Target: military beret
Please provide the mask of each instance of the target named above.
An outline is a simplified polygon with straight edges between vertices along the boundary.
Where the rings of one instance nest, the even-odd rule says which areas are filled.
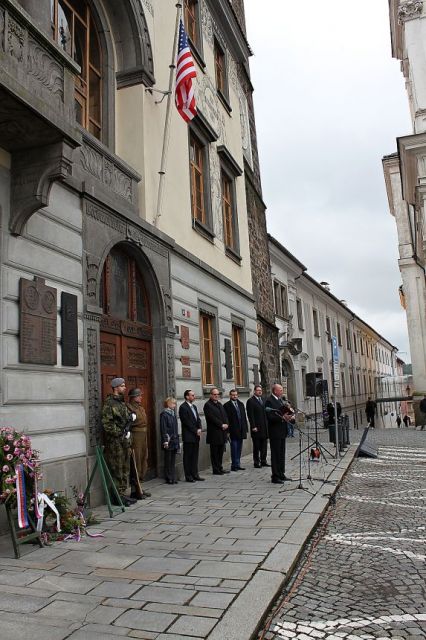
[[[118,377],[111,380],[111,386],[113,389],[125,383],[125,382],[124,378]]]

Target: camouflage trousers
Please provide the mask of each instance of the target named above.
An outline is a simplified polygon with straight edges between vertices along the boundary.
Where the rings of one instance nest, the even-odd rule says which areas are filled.
[[[115,485],[119,493],[121,494],[125,493],[128,487],[130,468],[130,451],[128,441],[124,442],[119,438],[109,437],[105,436],[104,443],[104,457]]]

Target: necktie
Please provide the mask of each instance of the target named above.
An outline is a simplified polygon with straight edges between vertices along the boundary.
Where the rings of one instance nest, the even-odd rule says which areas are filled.
[[[238,404],[238,402],[236,401],[234,401],[234,405],[236,410],[239,421],[241,421],[241,415],[240,410]]]
[[[257,397],[258,400],[261,405],[263,406],[263,404],[262,397]]]
[[[197,418],[197,413],[194,405],[191,405],[191,407],[193,414],[195,418],[196,420]]]

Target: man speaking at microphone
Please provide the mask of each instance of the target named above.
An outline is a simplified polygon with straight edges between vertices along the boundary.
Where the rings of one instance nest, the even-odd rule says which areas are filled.
[[[283,484],[286,480],[290,482],[291,478],[285,476],[285,458],[286,450],[287,422],[284,417],[283,412],[285,405],[283,398],[283,387],[278,384],[274,384],[272,388],[272,392],[265,402],[265,408],[267,413],[271,455],[271,482],[275,484]]]

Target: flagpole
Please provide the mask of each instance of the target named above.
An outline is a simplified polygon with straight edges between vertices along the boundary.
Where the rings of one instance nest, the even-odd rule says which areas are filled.
[[[179,25],[181,16],[182,4],[180,1],[175,4],[177,11],[172,57],[170,66],[169,83],[167,101],[163,142],[158,188],[157,203],[156,212],[153,223],[156,227],[162,214],[162,210],[164,193],[166,170],[168,150],[170,135],[171,117],[172,113],[173,89],[174,77],[175,73],[178,41]]]

